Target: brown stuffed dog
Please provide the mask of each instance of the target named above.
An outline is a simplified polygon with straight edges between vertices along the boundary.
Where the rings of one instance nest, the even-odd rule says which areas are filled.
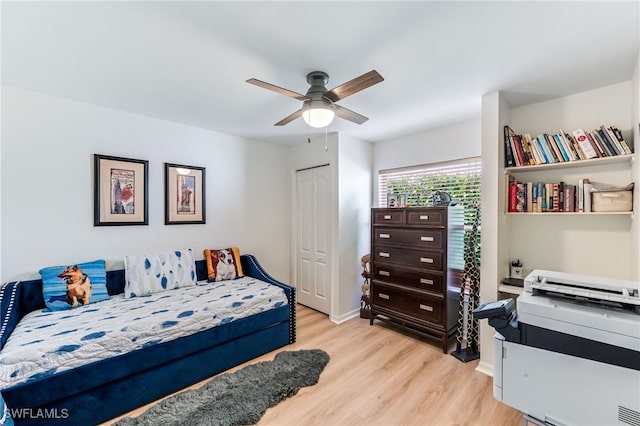
[[[85,306],[89,304],[92,290],[91,286],[91,282],[88,276],[76,265],[72,266],[68,266],[63,272],[58,275],[58,277],[65,280],[67,287],[66,300],[73,308],[77,307],[79,301]]]

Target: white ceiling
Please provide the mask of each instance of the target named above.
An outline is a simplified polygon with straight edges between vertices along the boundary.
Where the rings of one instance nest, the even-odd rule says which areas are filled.
[[[640,48],[640,1],[568,2],[430,2],[330,1],[248,2],[186,1],[108,2],[2,2],[2,80],[4,84],[253,139],[288,144],[301,143],[319,130],[309,128],[299,119],[281,128],[272,125],[301,107],[300,101],[245,83],[251,76],[300,93],[307,92],[306,73],[319,69],[330,74],[329,89],[375,68],[386,80],[337,103],[370,118],[363,126],[337,119],[328,129],[376,142],[479,116],[482,95],[497,90],[507,91],[514,106],[629,80]]]

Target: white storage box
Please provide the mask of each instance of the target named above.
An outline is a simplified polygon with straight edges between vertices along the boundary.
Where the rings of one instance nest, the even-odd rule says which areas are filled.
[[[592,187],[591,194],[592,204],[591,208],[593,212],[624,212],[631,211],[633,207],[633,182],[625,187],[619,188],[596,189]]]

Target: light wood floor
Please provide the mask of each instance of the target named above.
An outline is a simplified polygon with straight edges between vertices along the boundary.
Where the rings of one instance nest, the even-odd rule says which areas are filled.
[[[475,371],[478,361],[463,363],[452,356],[443,354],[437,341],[431,341],[414,334],[407,334],[395,327],[378,322],[371,327],[368,320],[355,318],[339,325],[332,323],[327,316],[298,304],[297,342],[236,367],[232,371],[254,362],[270,360],[281,350],[322,349],[332,357],[323,372],[317,385],[300,389],[298,394],[267,410],[258,425],[385,425],[465,425],[522,426],[522,416],[520,412],[495,400],[492,395],[492,378]],[[134,417],[145,411],[151,404],[127,414]],[[203,381],[192,388],[202,386]]]

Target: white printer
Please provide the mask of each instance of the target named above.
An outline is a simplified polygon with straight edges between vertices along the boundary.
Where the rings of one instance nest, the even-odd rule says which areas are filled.
[[[526,278],[524,291],[514,304],[512,299],[482,305],[473,311],[477,318],[488,318],[490,324],[498,331],[495,342],[496,358],[494,373],[494,396],[499,400],[521,411],[541,424],[566,425],[595,425],[599,426],[624,425],[640,426],[640,282],[628,281],[534,269]]]

